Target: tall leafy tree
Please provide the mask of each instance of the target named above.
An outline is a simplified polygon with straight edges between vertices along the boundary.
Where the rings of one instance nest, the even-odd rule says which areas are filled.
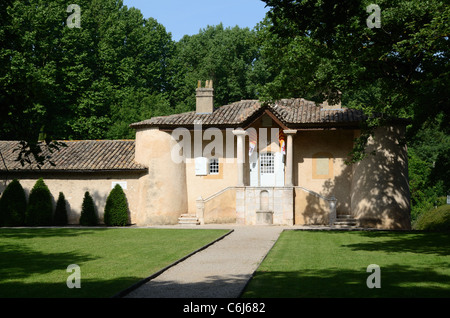
[[[236,27],[230,28],[224,28],[222,24],[214,26],[209,26],[195,35],[183,37],[176,45],[176,53],[169,68],[172,75],[173,91],[171,98],[172,104],[181,104],[192,110],[195,106],[195,90],[198,81],[212,80],[214,84],[215,105],[219,106],[243,99],[253,99],[258,97],[257,84],[263,80],[265,74],[264,70],[258,69],[255,64],[259,56],[259,52],[256,41],[256,34],[254,30]]]
[[[445,114],[444,122],[448,122],[448,108],[450,75],[448,43],[448,36],[450,32],[450,7],[445,1],[435,0],[428,1],[406,0],[381,0],[377,2],[381,10],[381,28],[369,28],[367,24],[371,12],[367,12],[367,7],[373,2],[368,0],[324,1],[306,0],[301,1],[277,0],[263,0],[270,8],[267,21],[260,26],[261,49],[265,58],[271,60],[270,69],[273,79],[267,86],[265,93],[268,98],[296,96],[304,96],[320,102],[327,98],[331,103],[336,102],[342,91],[342,99],[346,105],[363,109],[368,113],[379,112],[411,118],[417,130],[424,121],[441,113]]]
[[[59,139],[89,139],[130,137],[130,129],[123,124],[126,119],[128,124],[143,119],[144,115],[159,113],[167,106],[167,91],[166,60],[171,56],[174,44],[169,33],[154,19],[144,19],[139,10],[125,7],[121,0],[80,0],[76,3],[81,9],[81,19],[80,28],[69,26],[67,19],[72,12],[67,12],[68,3],[63,0],[4,0],[0,5],[1,28],[0,33],[0,139],[23,140],[19,158],[24,162],[36,159],[40,162],[49,159],[40,156],[43,144],[53,150],[61,145],[51,141]],[[140,98],[134,106],[129,103],[136,95]],[[123,119],[119,115],[127,113],[129,107],[131,115]],[[143,102],[148,100],[157,101],[156,105]],[[44,139],[47,143],[38,143]]]
[[[434,203],[435,198],[449,193],[448,181],[450,174],[448,165],[449,141],[449,100],[450,66],[449,61],[450,7],[447,1],[435,0],[426,1],[410,0],[380,0],[376,2],[380,9],[381,27],[370,27],[366,20],[373,22],[371,15],[374,11],[367,12],[368,6],[374,2],[369,0],[322,1],[308,0],[297,1],[289,0],[263,0],[270,8],[267,18],[260,24],[258,32],[262,57],[267,63],[271,78],[264,88],[265,99],[300,96],[320,102],[326,99],[332,104],[340,99],[345,106],[364,110],[368,115],[378,112],[411,119],[407,132],[410,184],[414,214],[420,213],[420,208]],[[383,123],[382,117],[369,121],[355,147],[353,161],[363,159],[365,142],[374,128]]]

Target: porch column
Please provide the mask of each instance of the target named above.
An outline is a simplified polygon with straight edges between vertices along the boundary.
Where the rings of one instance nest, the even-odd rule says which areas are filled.
[[[246,131],[242,129],[236,129],[238,130],[233,130],[233,134],[237,137],[237,157],[238,175],[238,179],[237,186],[240,187],[244,187],[244,163],[245,159],[244,156],[245,154],[244,149],[245,141],[244,143],[244,138],[246,134]]]
[[[284,134],[286,134],[287,138],[286,157],[286,177],[285,186],[293,186],[293,137],[296,133],[298,131],[294,130],[283,130]]]

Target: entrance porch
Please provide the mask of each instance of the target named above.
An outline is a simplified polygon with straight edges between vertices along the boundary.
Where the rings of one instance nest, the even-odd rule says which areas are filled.
[[[245,225],[283,225],[306,224],[311,222],[329,225],[333,224],[336,219],[336,201],[334,197],[326,198],[312,191],[293,184],[293,138],[297,130],[282,130],[286,139],[286,147],[254,147],[253,151],[246,152],[245,138],[249,133],[240,128],[232,132],[237,138],[237,185],[226,188],[205,199],[201,197],[197,198],[195,219],[199,224],[216,223],[233,223]],[[307,203],[311,206],[312,201],[315,210],[311,213]]]

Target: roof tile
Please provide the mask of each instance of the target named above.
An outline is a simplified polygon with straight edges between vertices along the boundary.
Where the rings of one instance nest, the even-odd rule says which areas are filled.
[[[97,170],[95,171],[146,170],[143,166],[134,161],[135,147],[135,140],[83,140],[81,141],[63,141],[67,147],[63,147],[51,154],[46,150],[42,153],[45,155],[51,155],[51,159],[55,166],[46,161],[41,167],[41,171],[86,171]],[[17,151],[20,147],[19,141],[0,141],[0,152],[9,171],[28,170],[37,170],[39,166],[35,163],[30,164],[26,163],[23,167],[20,162],[16,160],[18,155]],[[6,171],[3,161],[0,165],[0,171]]]

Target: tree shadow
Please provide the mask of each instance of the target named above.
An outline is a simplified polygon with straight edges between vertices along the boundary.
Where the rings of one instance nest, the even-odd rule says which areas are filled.
[[[337,199],[337,214],[349,214],[356,219],[359,227],[390,229],[400,229],[407,230],[411,229],[410,212],[410,198],[408,172],[408,163],[406,147],[402,142],[403,138],[403,131],[398,127],[383,127],[376,131],[375,136],[369,140],[366,149],[367,157],[361,161],[345,167],[340,174],[324,182],[320,192],[327,196],[334,195]],[[351,180],[348,191],[347,188],[349,180]]]
[[[81,284],[80,288],[71,288],[67,287],[66,281],[70,274],[62,271],[60,282],[51,283],[47,282],[38,282],[28,283],[13,281],[15,282],[4,282],[0,283],[0,297],[3,298],[73,298],[111,298],[117,293],[140,280],[143,277],[117,277],[111,280],[89,279],[84,278],[81,273]]]
[[[450,255],[450,233],[410,232],[364,231],[352,233],[353,234],[375,239],[371,242],[366,241],[361,243],[342,245],[355,251],[363,250],[366,251],[381,251],[389,253],[393,253],[406,252],[420,254],[432,254],[440,256],[446,256]]]
[[[38,274],[44,274],[49,273],[55,270],[67,268],[68,265],[75,263],[81,263],[94,259],[88,255],[72,252],[50,253],[42,253],[34,250],[26,246],[15,244],[2,244],[0,247],[0,253],[3,257],[0,261],[0,284],[12,279],[21,279]]]
[[[83,227],[72,228],[46,227],[29,227],[25,228],[0,228],[0,238],[25,239],[54,237],[67,237],[84,236],[89,234],[93,234],[95,231],[108,230],[105,228],[98,227],[100,228],[91,229]]]
[[[382,267],[380,273],[381,288],[368,288],[366,281],[371,273],[366,272],[366,267],[358,270],[326,269],[306,269],[294,272],[257,272],[244,292],[243,297],[262,298],[366,298],[400,298],[404,297],[442,298],[450,297],[450,286],[449,277],[427,268],[419,269],[415,267],[396,264]]]
[[[74,297],[79,298],[110,297],[144,278],[142,277],[121,277],[119,273],[109,280],[101,279],[86,278],[82,265],[91,261],[99,260],[97,256],[75,250],[55,252],[44,252],[34,249],[32,245],[24,244],[25,240],[37,238],[68,237],[86,236],[109,229],[38,228],[1,228],[0,233],[0,298],[57,298]],[[68,278],[72,273],[67,271],[67,266],[75,264],[81,267],[81,289],[73,288],[68,288],[66,283]],[[51,280],[56,282],[45,281],[40,275],[51,275]]]

